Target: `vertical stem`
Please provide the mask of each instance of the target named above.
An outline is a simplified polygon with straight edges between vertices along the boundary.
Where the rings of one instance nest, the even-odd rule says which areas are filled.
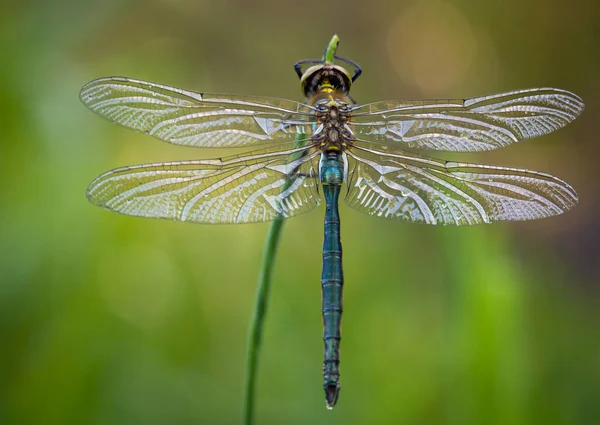
[[[260,273],[254,314],[251,325],[247,353],[247,366],[246,371],[244,421],[244,425],[252,425],[254,418],[255,393],[259,354],[262,340],[262,335],[264,320],[267,310],[273,267],[277,248],[284,220],[283,218],[278,218],[271,224],[265,248],[263,263]]]
[[[339,37],[335,34],[330,41],[323,55],[322,60],[328,62],[333,63],[334,61],[334,56],[336,52],[337,48],[339,44]]]

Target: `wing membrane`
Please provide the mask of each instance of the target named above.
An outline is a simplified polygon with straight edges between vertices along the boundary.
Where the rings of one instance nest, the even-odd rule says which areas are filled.
[[[178,145],[213,148],[251,146],[279,142],[291,142],[299,135],[310,134],[310,126],[307,121],[312,107],[296,102],[274,98],[233,96],[199,93],[157,84],[121,77],[110,77],[93,81],[84,86],[80,94],[81,101],[94,112],[111,121],[137,131],[151,135],[161,140]]]
[[[351,125],[357,139],[378,142],[396,142],[405,143],[410,147],[459,152],[482,151],[497,149],[519,141],[549,133],[563,127],[580,115],[584,108],[582,100],[576,95],[567,91],[551,88],[536,88],[462,100],[408,101],[376,102],[355,108]]]
[[[411,222],[447,225],[469,225],[499,221],[517,221],[537,219],[561,214],[576,205],[578,197],[574,189],[565,182],[549,174],[521,169],[455,162],[447,162],[408,155],[385,153],[358,147],[346,153],[357,161],[349,175],[349,190],[345,200],[349,206],[371,215]]]
[[[262,152],[221,159],[158,163],[117,168],[98,177],[88,187],[87,196],[91,203],[125,215],[159,218],[198,223],[244,223],[270,221],[279,217],[291,217],[311,210],[320,203],[317,187],[317,172],[313,160],[319,152],[309,152],[300,147],[283,152]]]

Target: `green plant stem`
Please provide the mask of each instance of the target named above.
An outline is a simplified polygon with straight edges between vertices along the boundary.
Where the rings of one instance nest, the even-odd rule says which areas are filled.
[[[337,48],[339,44],[339,37],[335,34],[330,41],[323,55],[322,60],[331,63],[335,62],[334,61],[334,56],[336,52]]]
[[[263,327],[268,305],[268,300],[270,289],[275,256],[284,220],[283,218],[278,218],[271,224],[266,244],[263,262],[259,277],[255,309],[250,329],[249,339],[247,351],[247,361],[245,391],[244,425],[252,425],[254,417],[255,393],[259,354],[262,340]]]

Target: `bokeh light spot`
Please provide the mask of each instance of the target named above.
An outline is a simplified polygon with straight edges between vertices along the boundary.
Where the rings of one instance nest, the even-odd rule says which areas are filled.
[[[433,95],[448,89],[464,79],[473,61],[477,48],[477,41],[469,23],[463,14],[452,4],[435,1],[418,3],[399,16],[389,31],[387,45],[392,64],[404,83],[416,86],[424,93]]]

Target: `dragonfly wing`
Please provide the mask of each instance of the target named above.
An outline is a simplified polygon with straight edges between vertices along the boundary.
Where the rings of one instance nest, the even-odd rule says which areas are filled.
[[[348,179],[349,190],[345,200],[349,206],[371,215],[411,222],[447,225],[469,225],[499,221],[515,221],[530,220],[562,214],[573,207],[579,200],[574,189],[564,181],[548,174],[521,169],[455,162],[448,162],[420,157],[409,154],[389,154],[360,147],[356,147],[346,153],[355,160]]]
[[[234,96],[199,93],[157,84],[121,77],[110,77],[92,81],[83,87],[80,94],[81,101],[89,108],[102,117],[131,129],[151,135],[161,140],[178,145],[213,148],[251,146],[280,142],[290,142],[296,139],[297,134],[310,134],[310,126],[307,121],[312,107],[296,102],[275,98]]]
[[[549,133],[566,125],[582,113],[584,105],[581,99],[576,95],[567,91],[551,88],[536,88],[462,100],[404,101],[371,103],[354,109],[351,127],[357,139],[382,143],[395,142],[405,143],[410,147],[447,151],[465,152],[493,150],[526,139]]]
[[[298,147],[284,152],[261,152],[221,159],[157,163],[117,168],[98,177],[88,186],[87,197],[94,204],[125,215],[159,218],[198,223],[244,223],[269,221],[281,217],[289,217],[309,211],[319,204],[320,200],[317,190],[318,164],[313,161],[319,152],[310,153]]]

